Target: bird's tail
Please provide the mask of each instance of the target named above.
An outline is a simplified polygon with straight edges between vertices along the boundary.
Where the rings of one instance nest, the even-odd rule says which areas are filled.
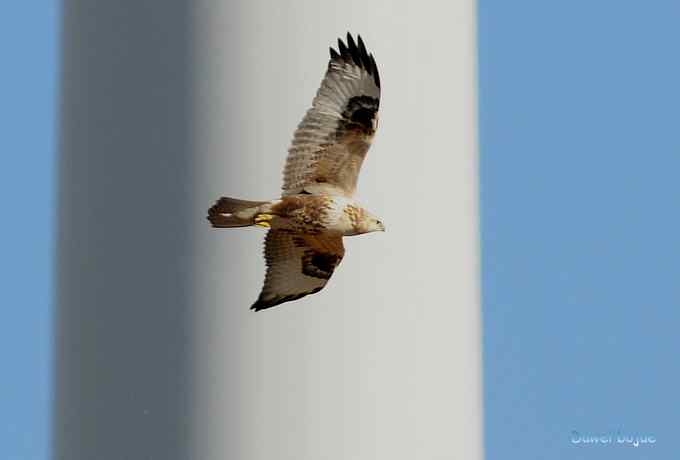
[[[251,201],[238,199],[227,197],[221,197],[208,211],[208,219],[214,228],[230,228],[250,226],[255,224],[254,219],[258,212],[258,207],[269,202],[263,201]]]

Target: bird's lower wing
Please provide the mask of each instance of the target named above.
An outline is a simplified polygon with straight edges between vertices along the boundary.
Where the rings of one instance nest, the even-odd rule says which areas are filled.
[[[344,256],[344,249],[341,236],[307,235],[292,233],[280,230],[270,230],[266,236],[264,253],[267,269],[263,288],[258,299],[251,308],[257,311],[268,308],[318,292],[324,287]]]

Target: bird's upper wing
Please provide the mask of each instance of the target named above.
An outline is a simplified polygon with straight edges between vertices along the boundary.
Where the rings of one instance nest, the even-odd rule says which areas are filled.
[[[360,35],[357,44],[348,32],[346,45],[338,38],[338,53],[331,47],[329,67],[312,104],[296,131],[288,155],[284,171],[283,196],[302,193],[352,195],[355,189],[359,172],[364,158],[369,148],[377,126],[380,95],[380,80],[374,57],[368,53]]]
[[[344,256],[344,248],[341,236],[311,235],[292,233],[280,230],[269,230],[265,240],[265,255],[267,270],[263,288],[258,299],[251,308],[257,311],[300,298],[319,291],[323,288]]]

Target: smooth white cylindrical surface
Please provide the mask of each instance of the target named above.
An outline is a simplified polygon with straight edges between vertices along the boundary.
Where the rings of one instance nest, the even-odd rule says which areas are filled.
[[[256,1],[239,3],[199,1],[194,26],[196,43],[194,115],[197,189],[195,207],[205,210],[220,194],[248,199],[273,199],[279,195],[286,152],[294,130],[311,103],[328,63],[328,48],[348,31],[361,34],[377,61],[382,81],[380,127],[359,178],[358,199],[386,223],[387,232],[345,239],[346,257],[323,292],[255,314],[247,309],[258,295],[265,271],[261,254],[264,231],[259,229],[215,230],[203,225],[196,229],[195,285],[197,398],[194,415],[194,451],[196,458],[331,460],[481,458],[481,406],[477,220],[475,37],[474,3],[470,0],[448,2],[282,1]]]
[[[192,393],[190,369],[193,358],[191,347],[192,302],[189,296],[191,279],[191,200],[192,180],[190,56],[191,41],[188,2],[157,0],[114,1],[104,0],[67,0],[63,1],[59,184],[55,397],[53,425],[53,458],[61,460],[94,460],[147,459],[180,460],[192,458],[189,449],[189,403]]]
[[[473,0],[410,2],[251,1],[247,2],[138,0],[134,2],[68,0],[64,2],[58,288],[55,430],[55,458],[72,460],[137,459],[340,460],[481,458],[481,401],[478,275],[475,44],[475,8]],[[279,196],[284,158],[294,130],[311,103],[328,63],[328,47],[348,31],[362,35],[382,74],[381,127],[361,171],[357,198],[386,224],[387,232],[345,239],[346,257],[322,292],[257,314],[248,309],[259,293],[264,273],[261,229],[214,230],[205,221],[206,210],[220,194],[249,199],[270,199]]]

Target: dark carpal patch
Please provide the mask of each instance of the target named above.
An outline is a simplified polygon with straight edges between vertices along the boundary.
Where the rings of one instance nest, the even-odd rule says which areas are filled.
[[[349,100],[340,120],[338,130],[340,135],[349,132],[354,132],[358,131],[366,135],[371,135],[374,131],[374,126],[373,122],[379,109],[379,103],[378,99],[365,95],[353,97]]]
[[[329,279],[331,276],[340,259],[337,255],[328,253],[322,253],[311,250],[306,250],[302,260],[302,271],[305,275],[321,279]]]

